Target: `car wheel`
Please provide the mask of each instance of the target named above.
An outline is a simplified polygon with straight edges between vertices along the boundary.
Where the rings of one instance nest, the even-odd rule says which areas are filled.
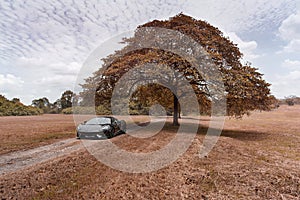
[[[111,132],[110,138],[113,138],[114,136],[114,132]]]
[[[76,134],[76,139],[80,139],[79,133],[77,131]]]
[[[111,138],[111,136],[110,132],[106,132],[108,133],[105,133],[106,138],[109,139]]]
[[[113,130],[109,131],[109,132],[105,134],[107,138],[108,139],[112,138],[114,136],[113,132],[115,131]]]

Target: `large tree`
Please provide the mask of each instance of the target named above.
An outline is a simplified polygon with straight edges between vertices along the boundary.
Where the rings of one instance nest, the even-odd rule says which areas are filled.
[[[48,99],[49,98],[44,97],[43,98],[37,99],[32,100],[32,104],[31,105],[40,109],[43,110],[44,113],[48,113],[49,112],[51,108],[51,104]]]
[[[67,108],[72,107],[73,102],[73,98],[77,95],[75,93],[70,90],[66,90],[66,91],[62,93],[60,100],[61,105],[62,109],[63,109]]]
[[[133,38],[123,39],[127,46],[123,49],[118,51],[104,59],[103,67],[94,73],[92,77],[86,79],[86,83],[82,85],[84,90],[81,94],[84,102],[88,102],[94,97],[96,106],[102,102],[111,98],[112,92],[116,84],[124,74],[125,74],[131,69],[142,64],[151,63],[169,66],[174,70],[173,79],[169,79],[174,82],[178,77],[182,76],[188,80],[194,91],[201,106],[201,112],[208,113],[211,108],[212,95],[208,88],[208,82],[192,65],[188,60],[174,53],[160,49],[153,49],[145,48],[128,51],[131,46],[136,46],[141,39],[146,40],[139,36],[139,29],[150,27],[162,28],[179,31],[181,33],[188,36],[202,46],[209,55],[213,63],[217,67],[221,74],[225,89],[227,106],[227,115],[239,117],[253,110],[269,110],[272,102],[270,95],[269,84],[263,80],[262,74],[258,72],[256,68],[252,67],[250,63],[242,64],[241,61],[243,55],[239,50],[236,44],[232,43],[228,38],[223,36],[222,32],[217,28],[204,21],[194,19],[183,14],[179,14],[165,21],[155,20],[138,27]],[[178,100],[182,97],[173,91],[173,124],[177,126],[178,122],[179,105]],[[148,83],[148,90],[157,96],[155,93],[155,84],[152,88]],[[137,73],[136,78],[142,74]],[[170,90],[167,88],[163,88],[165,91]],[[96,90],[91,89],[96,87]],[[143,88],[137,88],[142,90]]]
[[[52,105],[53,109],[60,111],[64,109],[72,107],[74,102],[75,107],[77,105],[78,101],[76,93],[70,90],[67,90],[63,92],[60,98],[55,101]]]

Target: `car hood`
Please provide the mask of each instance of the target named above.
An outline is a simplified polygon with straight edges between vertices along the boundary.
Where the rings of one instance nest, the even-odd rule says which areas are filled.
[[[77,129],[78,131],[83,132],[101,132],[105,129],[107,129],[106,127],[110,125],[79,125]]]

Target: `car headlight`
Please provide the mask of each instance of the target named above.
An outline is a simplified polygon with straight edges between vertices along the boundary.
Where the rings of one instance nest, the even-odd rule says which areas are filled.
[[[81,128],[81,126],[79,126],[78,125],[77,130],[80,130]]]

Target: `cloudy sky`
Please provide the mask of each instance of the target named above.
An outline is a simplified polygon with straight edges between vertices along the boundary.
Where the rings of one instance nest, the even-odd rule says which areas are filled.
[[[279,98],[290,95],[300,95],[300,13],[299,0],[194,0],[187,1],[179,0],[153,0],[149,1],[141,0],[47,0],[2,0],[0,6],[0,93],[10,99],[17,97],[26,104],[30,104],[33,99],[47,96],[52,102],[58,99],[63,91],[73,88],[78,73],[87,57],[103,42],[116,35],[133,30],[139,25],[154,19],[164,19],[182,12],[195,18],[205,20],[220,29],[236,43],[244,54],[244,60],[249,61],[263,73],[266,80],[272,84],[271,90],[274,95]]]

